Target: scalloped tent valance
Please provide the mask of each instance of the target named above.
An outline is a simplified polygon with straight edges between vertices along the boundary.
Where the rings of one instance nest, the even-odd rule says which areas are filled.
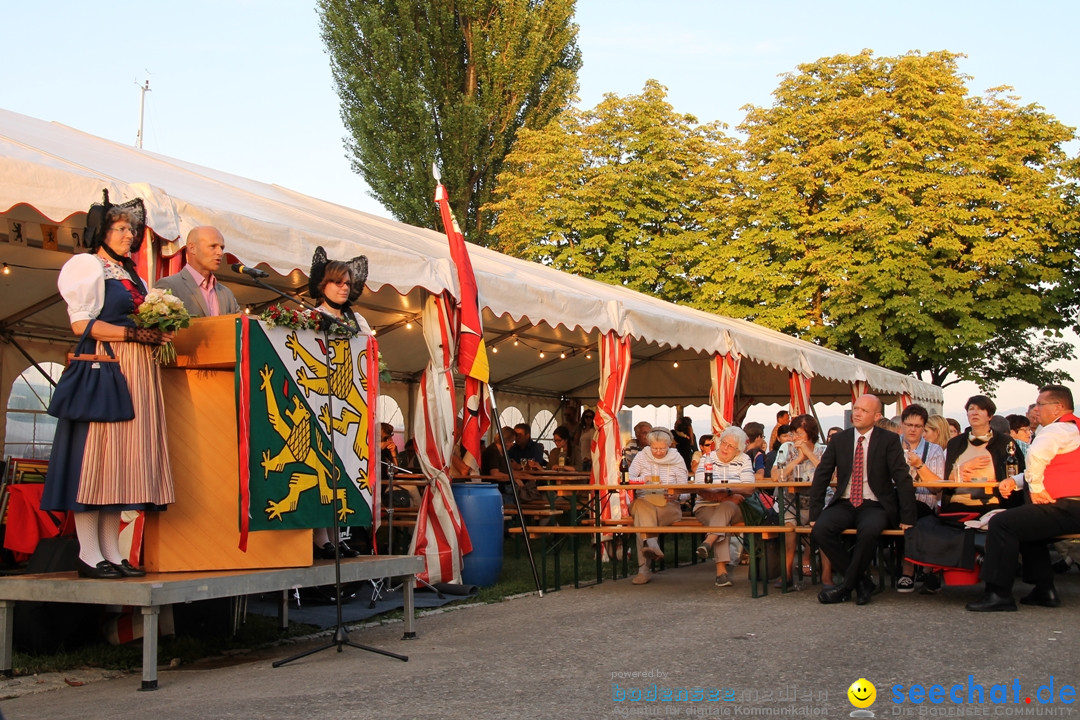
[[[210,224],[222,230],[230,254],[269,271],[277,285],[300,292],[314,246],[323,245],[332,259],[368,255],[370,272],[361,309],[380,333],[380,343],[391,368],[404,374],[419,373],[425,356],[419,332],[408,331],[407,323],[418,318],[424,292],[457,294],[456,280],[445,237],[438,232],[402,224],[298,193],[92,136],[71,128],[0,109],[0,223],[23,222],[28,233],[22,245],[11,242],[11,227],[0,226],[4,262],[57,269],[69,252],[86,208],[107,188],[115,202],[141,196],[147,203],[148,223],[171,255],[192,227]],[[787,403],[787,376],[792,370],[813,377],[812,399],[848,403],[853,380],[865,380],[876,391],[890,398],[906,392],[917,401],[940,408],[943,395],[938,387],[749,323],[705,313],[510,257],[470,245],[483,309],[487,344],[498,351],[491,356],[493,385],[517,391],[595,399],[599,380],[595,352],[600,334],[612,332],[632,338],[632,365],[626,404],[704,404],[708,400],[710,356],[735,351],[744,357],[737,396],[755,402]],[[51,285],[38,276],[36,285],[17,289],[5,280],[3,328],[17,336],[47,338],[52,327],[58,340],[67,336],[66,318]],[[226,278],[243,304],[269,301],[269,295],[239,279]],[[44,244],[41,227],[58,227],[59,240]]]

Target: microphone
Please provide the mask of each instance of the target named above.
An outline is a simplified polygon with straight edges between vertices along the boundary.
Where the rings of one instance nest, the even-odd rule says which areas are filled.
[[[257,279],[268,277],[268,273],[259,269],[248,267],[241,263],[238,262],[231,265],[232,271],[239,274],[244,274],[252,278]]]

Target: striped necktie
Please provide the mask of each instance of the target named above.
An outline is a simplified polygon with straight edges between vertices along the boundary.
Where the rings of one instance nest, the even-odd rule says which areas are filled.
[[[849,501],[853,507],[857,508],[863,503],[864,461],[864,436],[859,435],[854,456],[854,463],[852,471]]]

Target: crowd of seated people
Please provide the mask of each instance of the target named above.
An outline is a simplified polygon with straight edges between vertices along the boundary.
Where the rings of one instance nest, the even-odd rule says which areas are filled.
[[[712,483],[718,487],[689,493],[679,490],[650,489],[633,493],[629,507],[634,526],[663,528],[691,513],[706,527],[728,527],[742,523],[740,506],[757,491],[751,484],[765,480],[812,483],[809,492],[784,491],[784,525],[811,526],[812,545],[820,549],[823,588],[818,598],[824,603],[840,602],[855,595],[860,605],[870,601],[871,584],[866,573],[870,548],[886,527],[912,528],[920,518],[945,515],[977,518],[1030,505],[1033,500],[1023,481],[1029,453],[1047,444],[1036,444],[1040,422],[1075,423],[1080,435],[1080,421],[1072,416],[1071,394],[1060,386],[1048,386],[1060,412],[1052,419],[1035,402],[1026,415],[996,416],[996,403],[984,395],[974,395],[965,403],[966,425],[912,404],[891,420],[882,416],[884,404],[874,395],[864,395],[852,405],[860,423],[846,429],[831,427],[824,438],[815,416],[779,412],[767,446],[764,425],[754,422],[695,437],[690,419],[681,416],[672,431],[639,421],[634,427],[634,437],[623,449],[621,469],[631,483]],[[571,427],[560,425],[552,433],[554,446],[549,452],[533,439],[527,423],[503,429],[484,453],[482,475],[508,476],[503,446],[515,471],[579,471],[589,466],[584,444],[595,437],[594,412],[588,409]],[[730,587],[731,539],[727,533],[710,533],[695,550],[700,559],[714,559],[716,587]],[[897,592],[937,593],[942,584],[941,574],[904,559],[894,585]],[[652,579],[651,562],[665,557],[656,534],[637,534],[638,571],[632,583],[645,584]],[[1002,583],[987,585],[987,600],[971,610],[1016,609]],[[1069,529],[1074,518],[1080,524],[1080,490],[1076,498],[1046,494],[1043,505],[1070,503],[1057,527]],[[1040,577],[1041,584],[1024,603],[1051,606],[1061,603],[1051,583]],[[800,534],[786,533],[786,582],[796,588],[793,570]],[[1030,536],[1037,534],[1021,521],[1019,530],[1007,525],[998,535],[1021,535],[1021,550],[1032,555]],[[1039,460],[1038,473],[1044,471],[1056,456],[1080,449],[1055,447]],[[1013,554],[1013,546],[1003,540],[995,546],[997,565],[1009,566],[1000,553]],[[540,499],[527,478],[519,481],[519,494]],[[923,484],[944,482],[973,484],[971,488],[933,488]],[[841,536],[846,528],[855,528],[855,541]],[[1008,568],[992,577],[1010,579]]]

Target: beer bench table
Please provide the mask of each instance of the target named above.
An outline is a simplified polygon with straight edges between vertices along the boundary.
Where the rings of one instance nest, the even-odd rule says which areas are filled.
[[[334,561],[318,560],[311,567],[222,571],[150,573],[146,577],[104,580],[83,578],[72,572],[0,577],[0,673],[8,677],[12,676],[13,612],[15,601],[33,601],[135,606],[141,608],[143,623],[142,691],[157,689],[158,616],[161,606],[165,605],[233,596],[285,591],[296,588],[333,584],[335,580]],[[404,638],[413,638],[415,574],[424,571],[424,559],[419,556],[364,556],[341,560],[341,582],[354,582],[401,576],[404,580]],[[281,610],[284,623],[286,608],[283,602]]]

